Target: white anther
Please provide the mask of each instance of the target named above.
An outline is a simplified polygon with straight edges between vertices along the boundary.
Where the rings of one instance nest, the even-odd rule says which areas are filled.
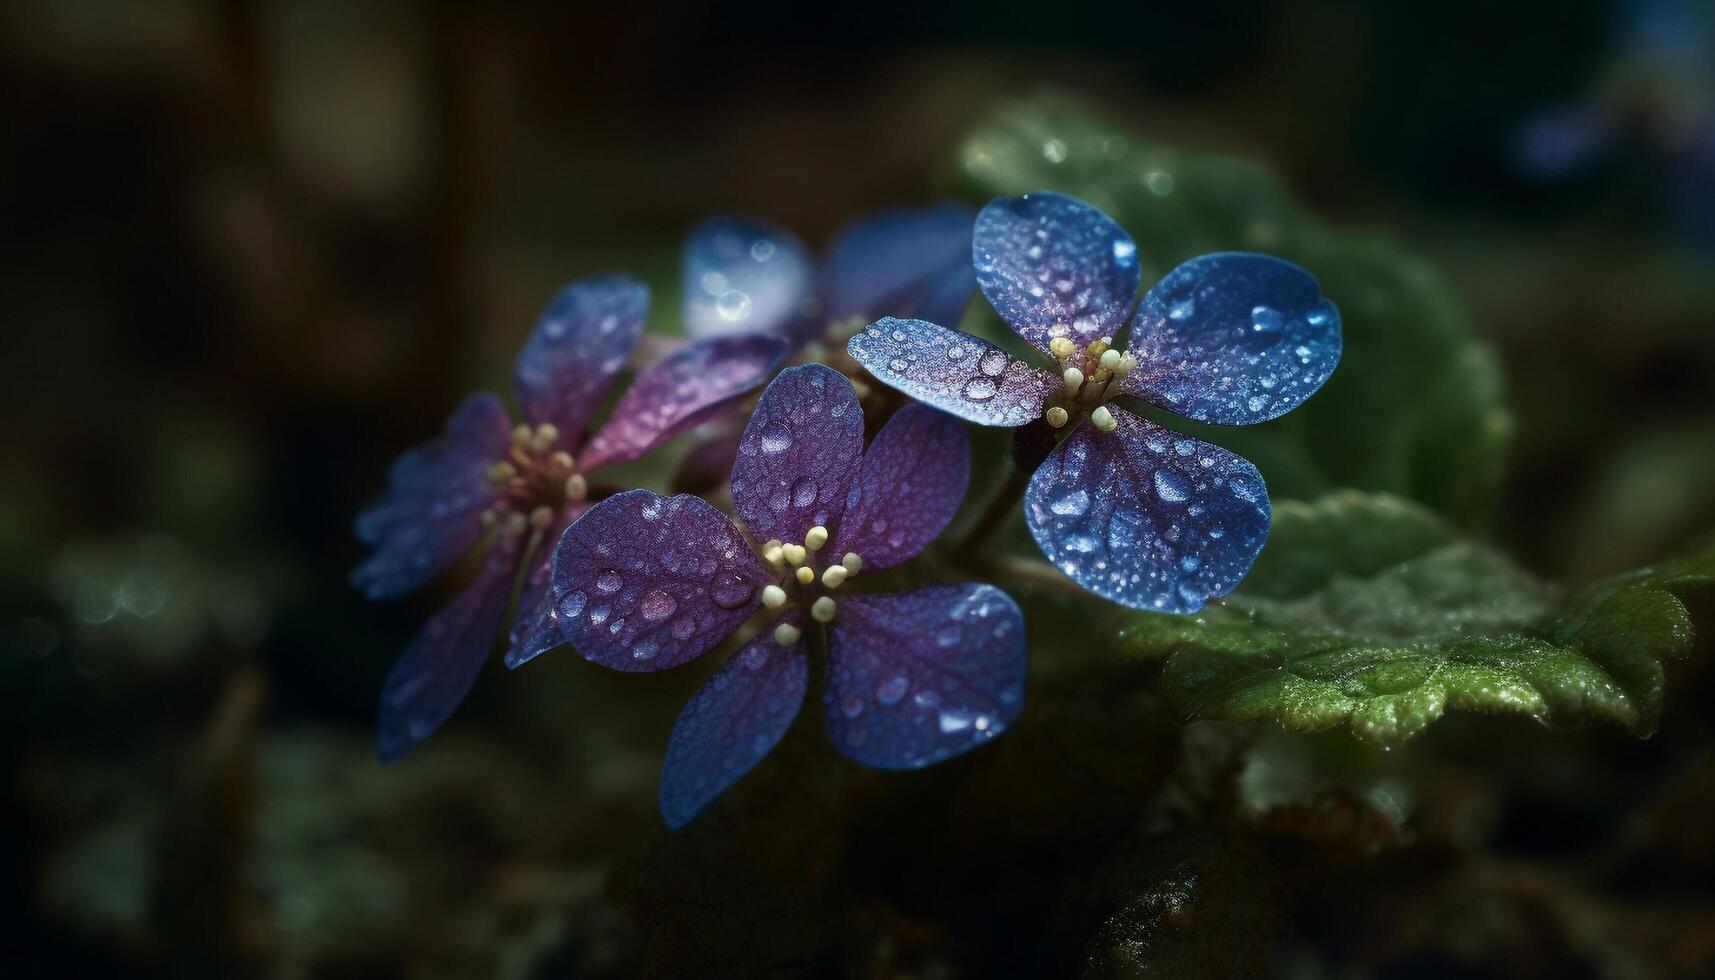
[[[489,481],[497,483],[503,482],[516,475],[516,468],[506,461],[499,461],[490,467],[487,474]]]
[[[567,478],[565,486],[565,495],[568,500],[575,501],[582,501],[588,494],[588,484],[586,478],[581,474],[574,473]]]
[[[534,432],[533,444],[538,451],[545,451],[558,440],[559,432],[558,427],[551,423],[541,423]]]
[[[781,546],[777,545],[771,545],[765,549],[763,553],[765,560],[774,566],[778,567],[784,564],[784,557]]]
[[[484,528],[492,528],[498,523],[499,517],[496,511],[491,508],[483,511],[481,515],[481,522]]]
[[[818,525],[813,527],[806,533],[805,546],[811,552],[819,551],[827,542],[829,533],[825,526]]]
[[[1068,394],[1076,395],[1085,380],[1083,372],[1075,367],[1065,369],[1062,376],[1065,389]]]
[[[1116,376],[1123,378],[1134,370],[1137,366],[1138,362],[1136,356],[1128,352],[1121,357],[1119,362],[1114,369]]]
[[[795,579],[802,585],[810,585],[815,579],[815,574],[813,570],[808,567],[800,567],[795,570],[794,575]]]
[[[1099,344],[1105,348],[1107,347],[1111,347],[1113,343],[1112,337],[1108,336],[1099,337]]]
[[[777,644],[784,646],[790,646],[797,643],[803,633],[800,628],[789,623],[779,623],[774,632],[774,638]]]
[[[780,586],[771,584],[763,589],[762,598],[764,605],[771,610],[782,608],[787,601],[787,594]]]
[[[803,545],[795,544],[784,544],[781,550],[786,560],[793,565],[803,565],[807,556],[806,550]]]
[[[523,444],[527,444],[531,442],[532,438],[532,431],[528,425],[520,424],[514,428],[512,435],[512,439],[514,443]]]
[[[573,460],[570,454],[563,450],[556,450],[550,457],[550,461],[556,466],[565,470],[570,470],[573,465]]]
[[[508,514],[503,529],[504,533],[511,536],[516,536],[522,533],[527,525],[527,518],[521,513],[513,512]]]
[[[1091,412],[1090,419],[1092,424],[1099,430],[1103,432],[1114,432],[1118,426],[1118,422],[1106,405],[1101,405]]]
[[[831,589],[837,589],[846,579],[850,573],[843,565],[831,565],[823,572],[822,582],[825,587]]]
[[[1063,359],[1072,356],[1076,349],[1075,344],[1070,339],[1063,337],[1058,337],[1050,340],[1050,350],[1056,358]]]
[[[529,518],[530,525],[539,530],[546,529],[553,520],[554,510],[544,504],[533,509]]]
[[[1110,349],[1103,352],[1099,359],[1099,364],[1102,368],[1112,371],[1116,369],[1122,360],[1122,354],[1115,349]]]
[[[1044,418],[1050,426],[1056,428],[1063,427],[1069,421],[1069,414],[1065,408],[1058,406],[1052,406],[1045,411]]]
[[[858,574],[861,570],[863,561],[859,555],[853,552],[848,552],[842,557],[841,565],[846,569],[849,574],[854,575]]]
[[[816,621],[824,623],[830,622],[834,619],[837,609],[835,601],[831,597],[824,596],[817,599],[811,606],[811,615]]]

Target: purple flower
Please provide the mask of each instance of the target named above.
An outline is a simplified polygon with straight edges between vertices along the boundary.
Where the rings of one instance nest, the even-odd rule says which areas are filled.
[[[691,231],[684,250],[683,277],[686,333],[697,338],[763,333],[781,336],[798,346],[821,338],[828,331],[850,332],[883,315],[905,316],[940,323],[957,323],[975,286],[968,256],[973,214],[964,204],[950,203],[926,208],[890,210],[849,224],[835,236],[818,268],[805,247],[792,233],[764,222],[734,217],[713,218]]]
[[[928,404],[982,425],[1015,426],[1038,423],[1066,435],[1033,475],[1025,495],[1027,523],[1044,553],[1081,587],[1131,607],[1185,613],[1231,590],[1248,570],[1267,536],[1271,511],[1263,479],[1249,462],[1219,447],[1179,435],[1110,403],[1115,395],[1130,395],[1200,422],[1239,426],[1275,418],[1302,403],[1329,378],[1340,356],[1340,316],[1305,270],[1269,256],[1239,253],[1206,254],[1176,267],[1141,298],[1123,351],[1116,344],[1140,284],[1136,245],[1108,216],[1081,201],[1052,192],[992,201],[977,218],[972,251],[979,288],[1019,337],[1055,361],[1052,371],[1032,365],[981,339],[920,320],[882,319],[851,339],[848,353],[879,379]]]
[[[895,414],[864,451],[864,416],[850,381],[823,364],[788,368],[767,388],[745,430],[730,480],[737,512],[762,553],[733,521],[699,497],[628,491],[598,503],[564,533],[553,557],[553,590],[564,635],[587,660],[622,671],[657,671],[684,663],[709,652],[760,611],[765,628],[712,674],[681,713],[670,740],[660,788],[660,809],[670,827],[682,826],[773,749],[796,715],[808,685],[807,641],[827,651],[825,725],[839,751],[862,764],[891,769],[919,769],[965,751],[1001,732],[1021,711],[1025,658],[1022,613],[1009,597],[989,584],[931,585],[900,593],[851,593],[846,584],[864,574],[897,566],[922,550],[952,519],[969,481],[969,447],[960,425],[939,412],[914,404]]]
[[[561,642],[550,593],[546,543],[591,506],[589,473],[635,459],[667,439],[711,417],[760,385],[782,360],[786,346],[776,338],[736,337],[700,342],[676,351],[642,371],[620,399],[607,423],[586,440],[585,428],[640,337],[648,307],[647,287],[621,275],[575,281],[555,294],[517,360],[513,387],[523,423],[513,427],[499,398],[486,392],[468,398],[454,413],[440,437],[403,455],[390,469],[387,489],[356,517],[356,534],[372,553],[351,572],[351,583],[371,600],[398,597],[430,581],[480,543],[489,549],[475,578],[414,637],[385,680],[380,703],[379,750],[384,761],[397,760],[442,724],[468,693],[502,624],[515,583],[522,577],[517,616],[508,637],[508,663],[522,662]]]

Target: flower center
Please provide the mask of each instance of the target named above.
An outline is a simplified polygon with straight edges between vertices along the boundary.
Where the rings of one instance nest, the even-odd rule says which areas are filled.
[[[809,529],[802,544],[770,540],[763,548],[763,557],[781,576],[779,582],[763,587],[763,605],[775,617],[790,608],[805,608],[816,622],[829,623],[836,617],[837,604],[830,594],[862,569],[862,558],[857,554],[849,551],[837,562],[818,562],[819,553],[828,541],[829,533],[825,527],[819,525]],[[775,642],[788,647],[800,638],[803,630],[790,623],[782,622],[774,629]]]
[[[1123,354],[1112,347],[1112,337],[1103,337],[1091,342],[1081,350],[1068,337],[1056,337],[1050,343],[1050,351],[1062,367],[1062,391],[1050,399],[1042,417],[1052,426],[1059,429],[1085,413],[1100,431],[1110,432],[1117,428],[1117,421],[1104,404],[1110,385],[1135,370],[1138,360],[1130,353]]]
[[[533,429],[523,424],[515,428],[506,456],[492,465],[487,472],[488,479],[498,492],[495,501],[482,515],[484,526],[500,528],[502,533],[512,537],[522,534],[526,527],[545,530],[566,504],[584,499],[589,491],[586,479],[574,470],[574,461],[567,451],[554,448],[559,438],[557,426],[544,422]]]

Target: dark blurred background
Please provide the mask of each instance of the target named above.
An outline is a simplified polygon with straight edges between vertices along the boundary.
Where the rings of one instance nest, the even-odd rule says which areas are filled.
[[[748,211],[784,223],[816,245],[847,220],[892,203],[934,201],[954,188],[962,137],[999,101],[1052,88],[1165,141],[1256,158],[1331,222],[1385,230],[1445,272],[1503,362],[1517,431],[1494,538],[1532,571],[1569,584],[1655,560],[1715,521],[1715,114],[1708,12],[1700,3],[1311,2],[862,4],[484,6],[390,2],[0,2],[0,289],[9,323],[0,371],[0,698],[6,790],[0,928],[23,975],[558,976],[628,974],[637,958],[638,932],[603,896],[606,868],[651,823],[659,750],[688,680],[642,683],[554,657],[517,676],[491,673],[426,755],[383,771],[369,748],[380,676],[439,595],[369,605],[344,583],[359,554],[349,523],[398,451],[431,435],[467,389],[502,386],[513,355],[554,285],[598,270],[629,269],[658,287],[652,327],[672,332],[678,238],[711,211]]]

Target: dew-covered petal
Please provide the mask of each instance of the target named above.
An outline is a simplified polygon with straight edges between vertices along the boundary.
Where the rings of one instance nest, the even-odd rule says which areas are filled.
[[[842,598],[831,630],[825,694],[826,726],[835,747],[846,756],[866,765],[889,769],[913,769],[928,766],[967,751],[1003,731],[1022,711],[1026,662],[1024,619],[1016,603],[1005,593],[989,584],[931,585],[903,593],[855,595]]]
[[[736,401],[762,384],[787,354],[787,343],[776,337],[758,335],[715,338],[694,343],[670,353],[640,373],[620,399],[608,421],[594,434],[580,459],[579,468],[585,471],[636,459],[673,436],[703,422],[734,405]]]
[[[1298,266],[1270,256],[1246,253],[1217,253],[1192,259],[1175,268],[1148,292],[1139,307],[1128,344],[1139,363],[1118,389],[1200,422],[1233,425],[1257,423],[1282,415],[1313,395],[1333,372],[1341,354],[1341,321],[1336,307],[1321,295],[1315,278]]]
[[[464,700],[487,658],[499,630],[512,587],[516,550],[503,546],[491,554],[476,578],[448,604],[434,614],[412,640],[385,678],[379,704],[378,751],[383,762],[392,762],[401,758],[441,726]]]
[[[928,321],[883,318],[852,337],[847,346],[848,353],[879,380],[916,399],[977,424],[1014,427],[1040,418],[1048,393],[1059,389],[1062,380],[1037,366],[1012,358],[1005,350],[986,341]]]
[[[998,198],[986,205],[977,217],[972,247],[977,285],[995,309],[1020,337],[1046,353],[1053,338],[1066,336],[1080,346],[1118,332],[1137,293],[1140,273],[1135,244],[1126,232],[1101,211],[1075,198],[1052,192],[1035,192],[1014,198]]]
[[[957,512],[969,484],[970,448],[963,427],[950,415],[913,403],[897,411],[878,433],[863,456],[855,499],[850,499],[828,551],[832,554],[859,553],[865,572],[891,568],[917,555],[940,534]]]
[[[793,234],[767,223],[738,217],[721,217],[709,220],[693,230],[686,240],[683,264],[684,317],[686,334],[696,338],[762,333],[791,335],[806,316],[813,276],[813,266],[807,250]]]
[[[1130,413],[1110,407],[1119,428],[1106,434],[1087,424],[1079,425],[1034,473],[1025,496],[1026,523],[1046,556],[1080,586],[1105,598],[1139,609],[1184,613],[1200,610],[1208,599],[1230,592],[1247,572],[1267,537],[1271,513],[1266,487],[1255,467],[1243,458],[1211,444],[1174,433]]]
[[[565,528],[591,506],[587,501],[567,505],[556,523],[545,529],[531,561],[531,567],[522,584],[512,628],[508,635],[504,662],[509,667],[516,667],[566,642],[559,628],[557,612],[552,590],[552,553]]]
[[[734,784],[767,755],[787,732],[802,703],[808,682],[808,661],[802,640],[784,648],[775,641],[771,630],[765,630],[718,668],[693,695],[677,719],[669,740],[659,790],[659,807],[667,826],[676,830],[691,821],[702,809]]]
[[[767,387],[741,438],[731,477],[731,493],[738,515],[758,541],[802,542],[807,531],[815,525],[834,526],[844,511],[848,493],[855,485],[863,448],[864,415],[851,383],[839,373],[821,364],[806,364],[786,369]]]
[[[387,489],[359,513],[354,524],[358,539],[373,550],[350,574],[350,583],[369,599],[392,598],[407,593],[433,578],[467,552],[481,534],[480,513],[494,500],[494,490],[487,477],[488,468],[500,459],[510,442],[510,423],[498,397],[484,392],[466,399],[449,419],[441,436],[402,455],[389,470]]]
[[[564,445],[574,445],[641,336],[649,304],[649,289],[642,283],[623,275],[605,275],[577,281],[562,288],[550,301],[517,359],[514,378],[515,392],[524,421],[532,424],[551,423],[560,429]]]
[[[827,321],[868,323],[886,315],[922,319],[949,326],[955,326],[975,287],[970,251],[975,212],[963,203],[949,203],[933,207],[894,209],[857,222],[837,233],[822,262],[818,290]]]
[[[760,589],[772,580],[732,522],[709,503],[689,495],[663,497],[642,489],[617,494],[596,504],[566,530],[553,554],[552,585],[560,631],[585,659],[625,672],[664,670],[696,658],[719,643],[760,605]]]

